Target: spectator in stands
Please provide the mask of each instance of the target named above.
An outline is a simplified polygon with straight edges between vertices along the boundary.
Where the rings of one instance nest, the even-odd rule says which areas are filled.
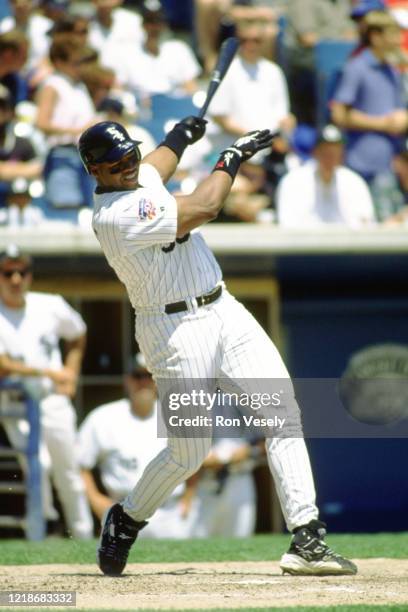
[[[275,56],[275,44],[277,33],[277,12],[273,9],[276,2],[265,0],[249,0],[244,1],[236,0],[195,0],[195,29],[197,37],[199,55],[204,67],[204,73],[208,75],[214,67],[217,56],[223,28],[228,35],[235,32],[237,28],[247,25],[258,25],[263,31],[263,46],[262,53],[268,59],[273,60]]]
[[[9,186],[9,190],[6,197],[6,201],[7,207],[4,209],[0,209],[0,223],[14,227],[32,227],[37,226],[42,223],[44,219],[44,215],[40,207],[33,204],[30,189],[30,182],[23,178],[18,178],[11,182]]]
[[[66,14],[70,7],[71,0],[39,0],[39,4],[42,12],[45,17],[52,23],[57,21],[63,18]]]
[[[374,209],[369,190],[364,180],[356,173],[341,165],[344,151],[342,134],[335,125],[326,125],[319,135],[314,150],[314,159],[291,171],[282,179],[278,189],[277,201],[278,221],[281,226],[287,228],[307,228],[330,224],[346,225],[352,228],[360,227],[375,221]]]
[[[86,172],[79,157],[76,146],[77,139],[84,129],[96,120],[94,105],[85,85],[80,79],[80,69],[87,50],[73,39],[53,42],[50,49],[50,59],[55,69],[55,73],[49,76],[38,94],[37,126],[47,137],[49,149],[46,161],[44,173],[47,200],[53,208],[77,208],[91,205],[94,183]]]
[[[97,518],[101,519],[105,511],[116,502],[122,500],[133,488],[148,463],[162,449],[166,448],[167,440],[157,436],[157,401],[155,384],[146,368],[143,356],[139,352],[125,379],[127,398],[97,407],[86,417],[79,430],[80,463],[85,487],[90,505]],[[160,538],[182,538],[188,536],[188,522],[182,518],[183,505],[182,498],[185,489],[184,484],[177,487],[170,498],[150,520],[141,537]],[[99,486],[94,471],[96,467],[99,473],[99,480],[104,490]]]
[[[81,79],[85,84],[96,109],[103,99],[109,95],[112,90],[116,88],[116,76],[114,70],[101,65],[99,62],[87,62],[81,66],[80,73]]]
[[[200,67],[190,47],[182,41],[170,39],[166,40],[167,27],[165,14],[158,0],[146,0],[142,11],[143,27],[146,36],[141,49],[132,56],[128,56],[125,62],[118,68],[118,80],[126,88],[136,93],[140,101],[154,94],[171,93],[177,90],[185,94],[191,94],[198,89],[197,78],[201,71]]]
[[[15,132],[14,115],[14,107],[11,95],[8,89],[0,84],[0,207],[6,205],[6,197],[9,191],[10,183],[17,178],[31,179],[40,178],[43,165],[37,156],[31,141],[25,137],[17,136]]]
[[[143,32],[141,19],[140,15],[122,7],[122,0],[92,0],[95,7],[95,15],[91,20],[89,26],[89,31],[88,44],[99,52],[100,56],[100,60],[102,64],[115,70],[119,69],[122,63],[128,56],[133,54],[136,48],[140,48],[143,41]]]
[[[290,112],[286,80],[283,72],[280,67],[262,56],[262,30],[255,26],[241,28],[238,32],[240,45],[238,54],[233,61],[210,106],[210,112],[213,119],[221,127],[221,132],[213,137],[216,147],[226,148],[233,137],[241,136],[260,125],[273,131],[280,131],[282,136],[274,140],[274,152],[281,163],[289,149],[288,138],[296,122]],[[258,198],[265,186],[266,174],[263,165],[268,151],[241,165],[237,179],[234,184],[231,195],[228,199],[224,211],[245,221],[254,221],[261,210],[269,204],[269,197]],[[247,198],[252,193],[255,198]]]
[[[378,220],[382,222],[386,222],[388,225],[404,223],[408,220],[408,143],[406,139],[402,148],[396,155],[393,160],[391,169],[386,172],[378,174],[373,181],[371,185],[371,190]]]
[[[49,38],[47,34],[56,20],[63,18],[69,6],[69,0],[43,0],[40,4],[40,10],[38,10],[38,3],[33,0],[10,0],[10,7],[13,15],[4,18],[0,23],[0,32],[6,32],[14,28],[25,34],[28,41],[28,56],[26,64],[24,68],[24,73],[30,84],[35,86],[37,72],[40,68],[43,61],[47,59],[49,47]]]
[[[385,12],[370,12],[365,16],[367,48],[347,63],[331,104],[333,122],[347,130],[347,149],[346,162],[349,167],[359,173],[370,183],[378,174],[390,169],[391,161],[400,144],[401,136],[406,132],[408,124],[408,115],[404,106],[402,81],[399,73],[389,62],[387,58],[399,45],[400,37],[400,29],[393,18]]]
[[[357,0],[352,6],[350,14],[351,19],[353,20],[357,27],[358,35],[360,40],[358,45],[352,55],[357,55],[366,45],[366,23],[364,18],[369,12],[376,11],[386,11],[384,0]]]
[[[40,419],[42,436],[40,458],[43,468],[43,502],[47,513],[51,512],[52,502],[49,498],[48,475],[46,467],[50,470],[64,513],[67,526],[71,535],[78,538],[89,538],[92,533],[92,520],[78,466],[76,447],[75,414],[71,399],[75,394],[85,346],[86,326],[79,314],[60,296],[33,292],[29,291],[32,281],[32,261],[30,256],[22,252],[14,245],[10,245],[0,258],[0,374],[21,381],[40,404]],[[13,446],[22,448],[27,442],[27,432],[24,428],[24,423],[4,419],[3,425]],[[64,343],[65,354],[62,360],[59,341]],[[44,464],[47,456],[49,465]]]
[[[28,90],[26,80],[19,74],[27,60],[28,48],[28,41],[25,35],[16,28],[0,35],[0,83],[9,89],[11,94],[14,105],[28,97]]]
[[[40,61],[47,55],[48,49],[48,42],[46,34],[52,24],[50,20],[38,12],[36,4],[33,0],[9,0],[10,3],[11,15],[4,18],[0,21],[0,32],[3,33],[16,29],[24,33],[28,41],[28,59],[25,67],[28,72],[35,70]]]
[[[355,27],[349,16],[350,6],[349,0],[293,0],[288,4],[287,19],[287,26],[285,36],[285,51],[287,59],[289,88],[293,111],[299,123],[316,124],[316,86],[314,64],[314,48],[319,41],[324,39],[339,40],[354,40],[356,36]]]
[[[81,46],[88,48],[89,61],[98,61],[98,52],[87,45],[88,27],[88,20],[84,17],[80,15],[67,15],[62,18],[54,22],[52,26],[47,32],[47,37],[51,43],[56,42],[62,42],[66,40],[76,41]],[[50,74],[54,72],[54,67],[50,61],[48,49],[47,53],[37,62],[35,70],[32,70],[30,77],[30,87],[33,93],[39,87]]]

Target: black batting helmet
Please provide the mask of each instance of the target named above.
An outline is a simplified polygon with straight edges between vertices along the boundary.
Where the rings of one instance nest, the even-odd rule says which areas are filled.
[[[139,160],[141,159],[140,151],[138,146],[141,142],[132,139],[125,128],[120,123],[109,121],[105,121],[96,124],[89,128],[81,135],[78,145],[79,153],[82,161],[88,173],[90,173],[90,165],[106,162],[114,162],[118,161],[124,156],[133,150],[136,152]]]

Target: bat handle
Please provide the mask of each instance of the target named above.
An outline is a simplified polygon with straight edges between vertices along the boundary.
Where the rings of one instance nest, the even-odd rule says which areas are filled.
[[[204,118],[204,114],[205,115],[209,105],[210,101],[210,100],[207,99],[204,104],[199,111],[197,115],[200,119]]]
[[[209,106],[220,83],[221,79],[220,71],[215,68],[211,75],[210,83],[205,101],[198,114],[198,118],[203,118]]]

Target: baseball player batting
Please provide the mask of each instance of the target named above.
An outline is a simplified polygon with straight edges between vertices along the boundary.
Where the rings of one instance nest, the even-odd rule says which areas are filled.
[[[109,263],[125,286],[136,313],[136,338],[163,398],[165,379],[181,381],[192,379],[213,385],[212,390],[232,383],[246,393],[249,379],[290,380],[287,370],[274,344],[252,316],[224,287],[220,267],[198,229],[203,224],[216,218],[230,190],[241,163],[272,143],[273,135],[267,130],[249,132],[221,153],[212,173],[200,183],[190,195],[172,196],[163,185],[172,176],[185,149],[204,136],[206,121],[197,117],[187,117],[175,125],[158,148],[141,160],[138,143],[132,140],[121,124],[110,122],[98,123],[84,132],[79,141],[79,150],[84,165],[97,181],[94,201],[93,228]],[[356,565],[331,550],[324,541],[325,525],[318,520],[313,479],[305,443],[301,435],[300,413],[293,396],[294,405],[284,437],[272,437],[266,440],[268,459],[288,529],[293,535],[288,552],[281,559],[281,570],[293,574],[356,574]],[[104,574],[115,576],[123,573],[131,546],[156,509],[167,499],[175,487],[197,471],[210,450],[210,436],[170,437],[167,446],[148,465],[134,489],[123,502],[113,505],[104,517],[98,552],[98,564]]]

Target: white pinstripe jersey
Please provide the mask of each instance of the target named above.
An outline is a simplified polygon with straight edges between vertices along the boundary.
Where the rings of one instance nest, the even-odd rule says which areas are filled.
[[[151,164],[141,164],[139,172],[139,188],[133,191],[121,191],[96,193],[92,225],[107,260],[127,289],[130,301],[135,309],[154,309],[162,307],[166,304],[207,293],[213,289],[221,279],[222,275],[218,264],[199,231],[194,231],[187,237],[176,240],[177,222],[177,206],[175,198],[166,190],[156,169]]]

